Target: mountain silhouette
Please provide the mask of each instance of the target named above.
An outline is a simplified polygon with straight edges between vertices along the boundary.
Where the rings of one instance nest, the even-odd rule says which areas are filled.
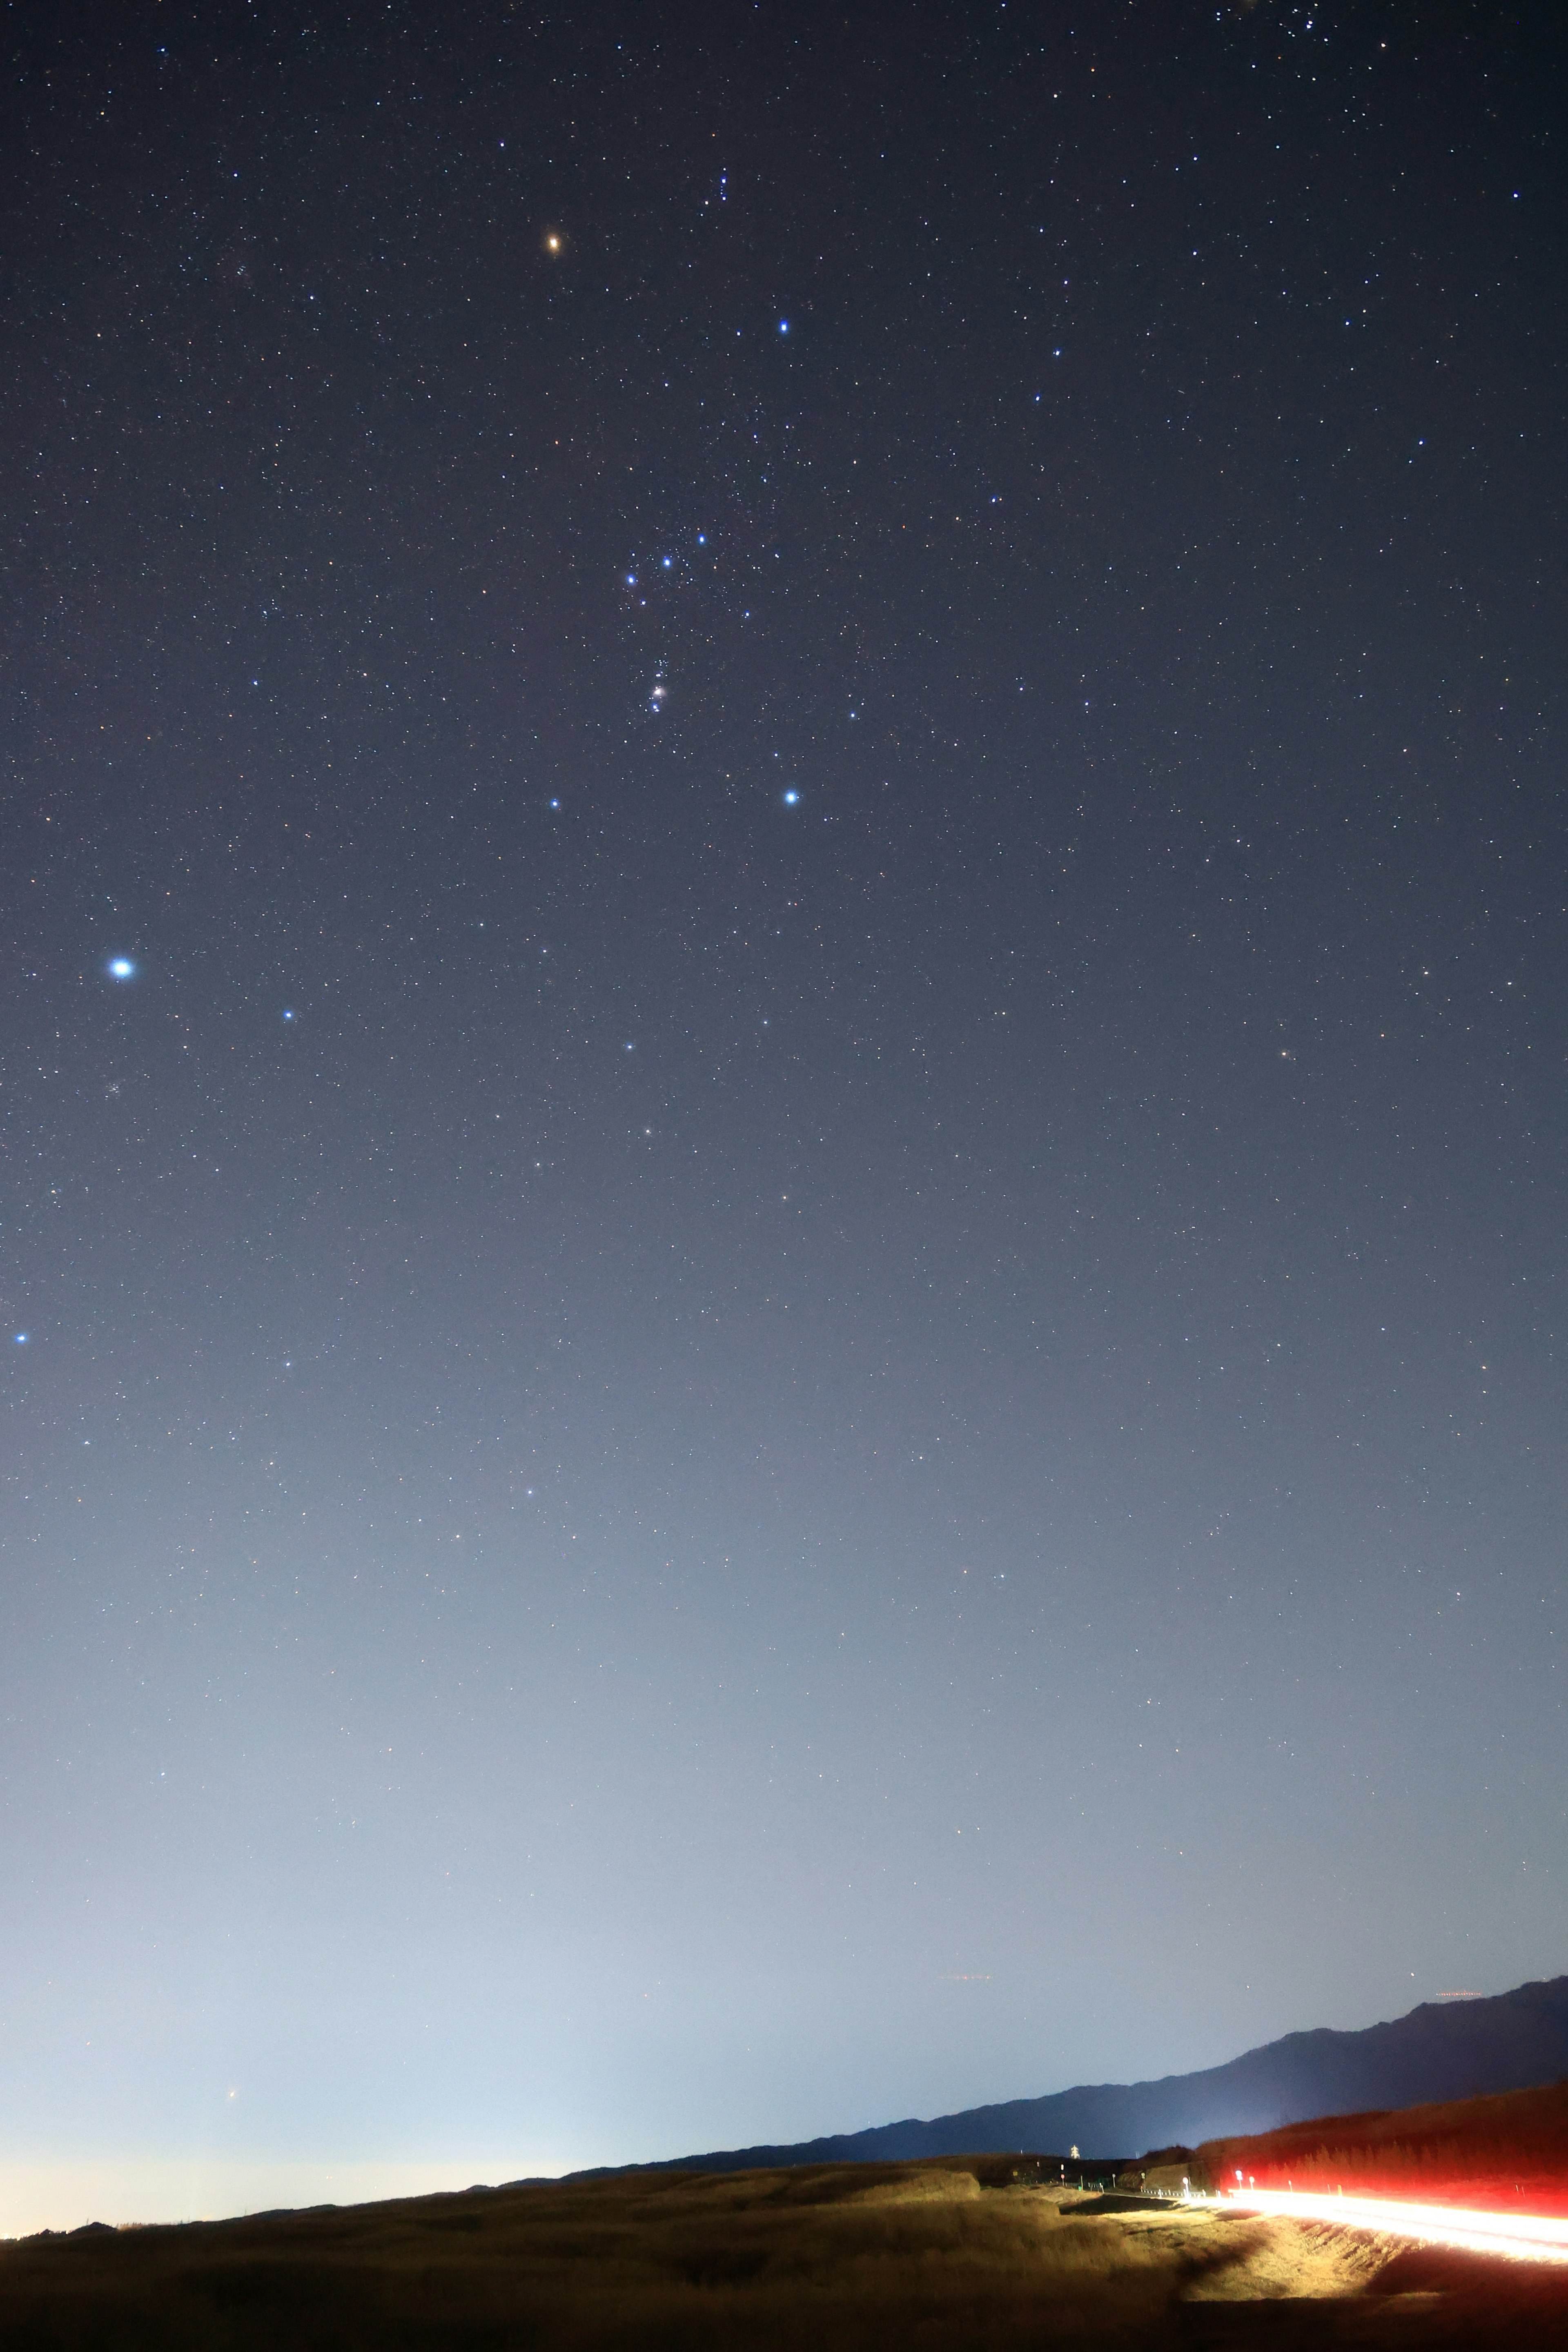
[[[616,2169],[726,2171],[849,2161],[897,2161],[932,2156],[1024,2151],[1062,2154],[1076,2145],[1095,2159],[1268,2131],[1320,2116],[1394,2108],[1547,2084],[1568,2075],[1568,1976],[1528,1983],[1501,1995],[1421,2005],[1400,2018],[1352,2032],[1321,2028],[1294,2032],[1210,2069],[1129,2084],[1082,2085],[1047,2095],[984,2105],[927,2120],[914,2118],[799,2143],[711,2151],[638,2167],[598,2168],[571,2178],[594,2178]]]

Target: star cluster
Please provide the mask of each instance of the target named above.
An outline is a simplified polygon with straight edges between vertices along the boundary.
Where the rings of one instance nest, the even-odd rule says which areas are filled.
[[[1432,1987],[1541,1974],[1561,1945],[1562,1088],[1563,200],[1550,26],[1490,7],[844,12],[608,7],[587,22],[480,5],[216,20],[132,6],[102,40],[39,16],[16,32],[5,98],[7,626],[3,1517],[11,2114],[32,2142],[503,2150],[515,2169],[796,2135],[1217,2059],[1296,2025],[1363,2022]],[[1062,1956],[1093,1961],[1064,2011]]]

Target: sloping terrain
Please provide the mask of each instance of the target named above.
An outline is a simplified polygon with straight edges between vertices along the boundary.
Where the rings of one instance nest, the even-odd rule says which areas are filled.
[[[1226,2183],[1239,2169],[1260,2186],[1354,2190],[1542,2212],[1568,2213],[1568,2081],[1542,2089],[1388,2111],[1325,2116],[1268,2135],[1213,2140],[1197,2151],[1193,2175],[1213,2186]]]
[[[1115,2213],[1041,2179],[1037,2169],[979,2158],[966,2164],[829,2168],[734,2176],[637,2175],[164,2229],[99,2230],[0,2245],[0,2341],[9,2352],[866,2352],[909,2345],[930,2352],[1039,2352],[1039,2347],[1447,2347],[1504,2340],[1517,2352],[1560,2344],[1568,2326],[1568,2278],[1522,2275],[1523,2266],[1412,2271],[1406,2254],[1357,2232],[1188,2211]]]
[[[1081,2086],[1045,2096],[986,2105],[929,2120],[913,2119],[795,2144],[761,2145],[667,2160],[673,2168],[717,2171],[859,2160],[901,2160],[973,2151],[1082,2147],[1098,2155],[1260,2133],[1323,2114],[1399,2107],[1542,2085],[1568,2076],[1568,1977],[1524,1985],[1501,1995],[1449,2004],[1426,2003],[1394,2021],[1352,2032],[1320,2029],[1294,2033],[1209,2070],[1131,2084]]]

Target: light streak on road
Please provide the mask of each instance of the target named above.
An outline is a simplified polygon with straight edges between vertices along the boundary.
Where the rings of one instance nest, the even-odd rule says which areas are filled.
[[[1568,2264],[1568,2217],[1539,2216],[1402,2200],[1382,2197],[1247,2188],[1224,2192],[1216,2201],[1222,2210],[1245,2211],[1368,2229],[1437,2245],[1523,2260]]]

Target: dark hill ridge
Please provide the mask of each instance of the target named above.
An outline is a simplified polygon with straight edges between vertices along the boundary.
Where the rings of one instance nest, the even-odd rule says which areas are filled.
[[[987,2105],[930,2120],[913,2119],[796,2144],[708,2152],[642,2167],[604,2168],[573,2178],[593,2178],[611,2169],[728,2171],[759,2168],[1024,2150],[1064,2151],[1075,2145],[1096,2156],[1257,2134],[1323,2115],[1402,2107],[1542,2085],[1568,2075],[1568,1977],[1526,1984],[1504,1994],[1448,2004],[1424,2003],[1403,2017],[1358,2031],[1312,2030],[1293,2033],[1212,2069],[1137,2084],[1081,2086],[1048,2095]]]

